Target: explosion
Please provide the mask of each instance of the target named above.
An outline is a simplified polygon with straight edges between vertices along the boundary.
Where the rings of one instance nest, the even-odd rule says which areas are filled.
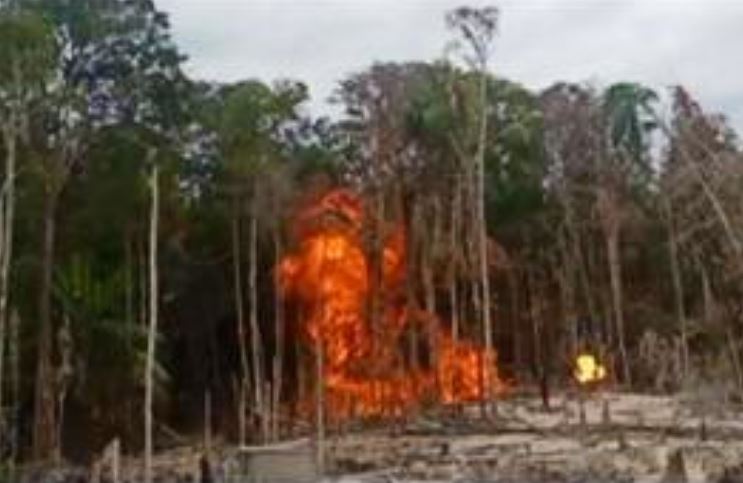
[[[398,226],[385,238],[381,258],[381,281],[376,288],[372,282],[372,264],[364,247],[363,233],[365,220],[362,203],[358,196],[346,190],[334,190],[300,212],[295,225],[298,247],[281,261],[278,274],[285,296],[299,305],[300,328],[311,351],[322,350],[327,405],[334,417],[398,415],[427,400],[457,403],[480,400],[484,395],[484,378],[489,378],[491,388],[496,392],[503,386],[498,378],[494,360],[486,361],[485,352],[471,342],[453,340],[443,329],[436,315],[410,309],[402,296],[405,279],[405,234]],[[429,362],[426,368],[406,365],[404,336],[408,330],[421,330],[429,343]],[[375,322],[370,321],[370,302],[375,295],[381,308]]]
[[[604,366],[598,362],[594,356],[589,354],[580,354],[576,359],[576,364],[574,374],[575,379],[581,384],[584,385],[598,382],[602,380],[606,377],[606,370]]]

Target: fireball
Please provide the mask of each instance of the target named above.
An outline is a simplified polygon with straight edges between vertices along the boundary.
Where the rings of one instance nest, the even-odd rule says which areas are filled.
[[[606,370],[604,366],[598,362],[594,356],[589,354],[582,354],[577,357],[574,374],[575,379],[581,384],[584,385],[602,381],[606,376]]]

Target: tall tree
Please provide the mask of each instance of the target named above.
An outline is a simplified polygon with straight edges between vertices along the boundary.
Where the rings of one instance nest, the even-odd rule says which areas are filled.
[[[486,354],[485,360],[484,393],[489,401],[493,398],[493,374],[494,362],[490,283],[490,275],[488,265],[488,241],[485,206],[485,156],[488,139],[488,66],[499,15],[498,9],[494,7],[485,7],[481,9],[461,7],[447,14],[447,22],[450,28],[457,30],[471,49],[471,53],[466,58],[471,67],[477,72],[479,80],[479,126],[476,150],[472,159],[474,180],[472,180],[474,203],[476,209],[477,245],[480,280],[480,294],[482,305],[483,330]]]
[[[657,95],[651,90],[638,84],[620,83],[609,87],[604,94],[604,106],[609,132],[607,158],[600,174],[600,184],[598,188],[597,206],[605,238],[607,252],[615,326],[624,382],[630,386],[632,382],[629,357],[627,349],[621,274],[620,241],[621,229],[625,215],[622,200],[632,188],[632,184],[638,177],[638,173],[647,175],[650,169],[648,155],[648,139],[649,131],[656,126],[647,116],[653,102],[657,100]]]
[[[34,428],[35,452],[40,457],[47,456],[56,444],[50,431],[56,427],[54,378],[52,359],[54,326],[52,318],[52,276],[54,261],[57,211],[62,194],[76,167],[83,165],[96,134],[126,119],[131,119],[140,124],[152,123],[156,105],[164,105],[163,94],[178,78],[167,67],[180,64],[181,58],[169,39],[167,18],[147,0],[134,0],[107,2],[60,2],[41,0],[27,3],[27,7],[42,14],[53,23],[58,44],[54,65],[56,82],[45,84],[43,108],[36,123],[34,144],[44,199],[39,311],[40,331],[37,368],[36,421]],[[137,87],[137,92],[146,92],[147,96],[131,95],[133,86]]]
[[[9,310],[10,277],[13,252],[17,170],[19,143],[29,138],[28,127],[32,109],[39,100],[45,84],[50,80],[55,44],[51,29],[41,16],[21,10],[16,5],[0,5],[0,120],[0,137],[6,153],[3,188],[0,192],[0,413],[3,407],[4,352]],[[4,431],[0,417],[0,430]]]

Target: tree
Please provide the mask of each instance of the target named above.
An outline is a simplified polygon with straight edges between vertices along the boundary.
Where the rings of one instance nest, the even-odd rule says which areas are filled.
[[[485,159],[488,131],[488,87],[487,74],[492,45],[496,30],[499,13],[496,7],[486,7],[479,9],[461,7],[447,14],[447,22],[450,28],[458,30],[471,50],[471,56],[466,57],[469,64],[479,75],[479,133],[476,151],[472,160],[474,177],[472,181],[476,212],[476,222],[478,237],[478,261],[480,269],[480,290],[482,305],[483,328],[486,354],[484,372],[484,392],[489,402],[493,399],[492,374],[494,363],[490,284],[490,276],[488,266],[488,242],[485,207]]]
[[[97,134],[127,118],[139,116],[136,121],[140,123],[151,123],[152,107],[140,102],[143,96],[129,96],[132,85],[145,81],[138,91],[147,90],[149,104],[177,79],[161,68],[166,64],[177,64],[182,60],[167,36],[167,18],[146,0],[134,0],[110,2],[57,2],[43,0],[22,5],[49,18],[53,25],[58,46],[54,60],[54,82],[44,84],[43,103],[33,122],[33,150],[38,161],[36,169],[42,184],[44,203],[39,308],[40,332],[37,363],[36,420],[34,435],[36,455],[46,456],[58,445],[50,431],[56,427],[53,353],[55,328],[52,313],[52,290],[57,211],[63,191],[77,168],[82,166]],[[146,79],[136,74],[147,71]]]
[[[649,131],[656,125],[646,117],[653,102],[657,100],[657,96],[653,91],[638,84],[620,83],[609,87],[604,94],[604,106],[609,133],[608,156],[600,174],[600,183],[597,198],[597,208],[601,221],[606,243],[616,330],[624,382],[630,386],[632,382],[627,348],[622,293],[620,249],[620,234],[624,216],[621,198],[631,187],[639,167],[640,173],[648,173],[649,165],[647,155]]]
[[[44,85],[50,78],[55,45],[51,30],[46,22],[39,16],[20,10],[13,6],[0,6],[0,139],[6,151],[4,181],[0,196],[0,412],[3,407],[3,387],[5,338],[8,321],[11,266],[13,254],[17,167],[19,143],[29,138],[28,126],[32,108],[38,101]],[[4,427],[0,417],[0,428]]]

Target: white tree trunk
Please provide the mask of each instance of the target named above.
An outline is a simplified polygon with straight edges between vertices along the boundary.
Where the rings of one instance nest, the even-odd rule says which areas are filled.
[[[17,137],[12,120],[7,123],[2,126],[3,135],[6,151],[5,182],[0,197],[0,413],[3,407],[4,368],[6,329],[8,322],[8,301],[10,266],[12,255],[15,194],[15,171],[17,151]]]
[[[246,336],[244,315],[243,291],[241,270],[240,231],[237,207],[233,216],[232,236],[233,256],[234,290],[237,321],[237,332],[240,357],[241,371],[241,375],[239,383],[239,405],[240,411],[238,417],[238,425],[239,443],[242,447],[246,442],[246,416],[245,412],[246,404],[247,386],[250,375],[249,376],[249,369],[246,342]]]
[[[258,416],[260,424],[262,441],[265,441],[268,427],[264,403],[264,390],[262,338],[258,321],[257,267],[258,261],[257,245],[258,231],[258,225],[257,218],[253,212],[250,219],[249,264],[249,274],[248,278],[250,302],[250,318],[253,368],[255,404],[255,414]]]
[[[451,206],[451,211],[449,241],[450,272],[449,277],[449,302],[452,322],[452,339],[456,342],[459,337],[459,314],[458,291],[457,283],[458,277],[458,253],[460,249],[458,246],[458,236],[460,205],[460,197],[459,176],[457,175],[454,182],[454,194]]]
[[[494,394],[494,358],[491,313],[490,281],[489,277],[488,242],[485,197],[485,156],[487,139],[488,121],[487,79],[484,67],[480,81],[480,101],[481,117],[478,152],[476,160],[477,182],[477,214],[480,279],[483,327],[486,355],[485,359],[484,388],[484,394],[487,401],[492,401]]]
[[[158,254],[159,196],[159,168],[155,162],[155,150],[151,149],[148,155],[148,160],[152,165],[150,184],[151,184],[151,205],[149,239],[149,269],[150,273],[149,284],[149,329],[148,333],[145,386],[145,483],[152,483],[153,429],[153,395],[155,358],[158,318],[158,272],[157,268]]]
[[[20,350],[19,331],[20,320],[17,310],[14,310],[9,318],[10,335],[9,340],[9,354],[11,385],[11,423],[10,451],[11,469],[14,469],[15,464],[18,457],[19,450],[18,431],[19,433],[18,412],[21,404],[20,387],[21,382],[20,373],[20,359],[19,354]],[[10,480],[13,481],[12,475]]]
[[[625,327],[623,313],[623,302],[621,276],[621,264],[619,252],[619,235],[618,230],[614,232],[608,233],[606,239],[612,297],[615,323],[616,325],[617,339],[621,360],[623,375],[623,382],[629,386],[632,384],[627,350],[625,340]]]

